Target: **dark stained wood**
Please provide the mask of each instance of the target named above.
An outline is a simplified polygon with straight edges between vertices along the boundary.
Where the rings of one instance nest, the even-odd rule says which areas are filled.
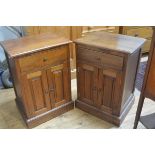
[[[18,58],[18,59],[20,66],[22,72],[24,72],[32,70],[38,69],[42,67],[49,66],[53,64],[59,64],[61,62],[63,63],[67,58],[67,51],[68,49],[65,44],[64,46],[60,46],[53,49],[43,50],[43,51],[31,54],[28,55],[23,57]]]
[[[70,97],[70,92],[67,90],[70,89],[69,86],[68,87],[70,81],[69,80],[68,81],[69,77],[68,71],[67,64],[68,63],[64,62],[65,63],[57,66],[51,67],[52,68],[48,69],[47,73],[48,79],[49,84],[50,96],[52,103],[52,107],[54,108],[59,106],[69,101]]]
[[[27,122],[28,127],[31,128],[37,126],[37,125],[47,121],[50,119],[54,118],[68,111],[73,109],[74,107],[74,106],[73,102],[70,102],[66,103],[62,105],[59,107],[53,109],[45,113],[43,114],[45,115],[40,115],[37,117],[32,118],[34,119],[28,119]]]
[[[36,116],[45,112],[51,109],[49,95],[48,90],[48,86],[47,82],[46,73],[45,71],[38,71],[30,73],[22,75],[21,76],[22,84],[23,88],[23,92],[25,96],[25,100],[24,104],[28,104],[29,112],[30,113],[29,117],[31,117]]]
[[[15,39],[2,42],[1,43],[1,44],[7,52],[10,58],[11,57],[19,56],[36,52],[39,50],[43,50],[67,44],[72,42],[69,39],[65,38],[60,35],[52,33],[44,33],[42,34],[36,35],[23,37],[19,39]]]
[[[97,68],[89,65],[88,64],[79,62],[78,65],[78,71],[77,75],[79,80],[78,87],[80,91],[79,96],[80,99],[85,102],[89,104],[94,105],[95,101],[96,103],[97,97],[97,80],[98,72]]]
[[[123,57],[118,56],[113,54],[106,53],[106,49],[105,52],[105,53],[93,50],[92,49],[82,48],[82,46],[78,46],[78,49],[77,58],[83,61],[87,61],[91,63],[95,63],[94,64],[106,67],[106,66],[114,68],[121,70],[122,70],[123,64]],[[110,60],[112,59],[113,61]]]
[[[141,93],[139,101],[137,110],[134,124],[134,129],[136,129],[139,121],[145,98],[149,98],[155,101],[155,27],[153,27],[153,33],[151,45],[149,55],[147,66],[144,79]],[[150,123],[155,123],[151,120],[150,121],[145,123],[145,121],[148,121],[148,118],[152,119],[152,117],[146,116],[146,120],[145,117],[144,119],[145,115],[142,119],[142,121],[144,125],[146,124],[146,127],[148,127],[150,126],[151,127],[155,125],[153,124],[151,126]],[[149,126],[147,125],[148,122]]]
[[[99,84],[100,82],[99,88],[99,92],[98,97],[99,95],[100,101],[101,109],[112,114],[114,113],[115,114],[116,109],[114,107],[116,100],[117,102],[117,97],[119,98],[121,94],[122,85],[121,84],[121,79],[119,79],[119,74],[123,73],[121,72],[117,72],[116,70],[106,69],[100,69],[99,72]],[[116,112],[119,113],[119,110]],[[122,75],[121,76],[122,78]]]
[[[122,101],[122,109],[126,108],[127,104],[125,104],[131,94],[131,98],[134,92],[135,87],[133,86],[135,86],[136,76],[132,76],[135,75],[137,74],[137,72],[139,64],[138,62],[137,64],[137,59],[139,63],[139,61],[140,61],[141,52],[136,52],[138,51],[134,52],[131,56],[130,54],[130,57],[125,57],[126,60],[127,58],[126,62],[127,60],[126,69],[126,79],[124,83],[124,91]],[[136,69],[133,69],[134,68]]]
[[[132,53],[137,49],[141,47],[144,43],[146,39],[140,38],[129,36],[122,35],[118,34],[114,34],[106,32],[95,32],[76,40],[75,43],[85,45],[96,47],[103,49],[109,49],[115,51],[131,54]],[[104,38],[106,39],[103,39]]]
[[[134,102],[134,98],[133,97],[131,101],[130,99],[130,104],[128,104],[128,106],[120,116],[121,117],[114,116],[116,115],[111,115],[111,114],[102,110],[101,109],[94,106],[92,106],[81,101],[82,100],[77,100],[75,101],[75,105],[76,107],[81,109],[82,110],[91,114],[102,119],[114,124],[114,125],[119,126],[122,122],[124,119],[126,115],[129,111]]]
[[[75,106],[83,110],[117,125],[119,126],[124,119],[131,107],[134,102],[134,95],[135,81],[140,55],[141,47],[145,41],[145,39],[125,36],[123,35],[111,34],[103,32],[96,32],[79,39],[75,41],[76,45],[77,59],[77,74],[78,96]]]
[[[23,117],[28,127],[33,127],[42,123],[67,111],[75,107],[71,99],[71,90],[70,55],[70,50],[69,46],[70,41],[65,40],[58,36],[54,35],[46,34],[38,35],[31,37],[25,37],[21,39],[7,41],[2,43],[4,47],[8,62],[11,74],[13,79],[14,87],[16,95],[16,102]]]

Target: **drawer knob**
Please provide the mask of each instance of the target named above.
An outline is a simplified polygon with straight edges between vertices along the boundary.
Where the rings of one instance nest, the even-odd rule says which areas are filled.
[[[48,59],[47,58],[43,58],[43,60],[45,63]]]

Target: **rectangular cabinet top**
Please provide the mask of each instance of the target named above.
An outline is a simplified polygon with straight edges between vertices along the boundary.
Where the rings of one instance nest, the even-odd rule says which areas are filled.
[[[56,34],[50,33],[45,33],[37,35],[23,37],[18,39],[14,39],[6,41],[4,41],[0,43],[3,47],[7,53],[10,57],[14,57],[30,53],[32,53],[39,50],[46,49],[54,47],[61,45],[67,44],[71,42],[69,39],[63,37]]]
[[[118,51],[130,54],[134,52],[134,51],[142,46],[146,40],[146,39],[136,37],[126,36],[127,35],[114,34],[106,32],[95,32],[87,35],[74,41],[75,43],[80,44],[91,46],[98,47],[96,48],[101,48],[111,50]]]

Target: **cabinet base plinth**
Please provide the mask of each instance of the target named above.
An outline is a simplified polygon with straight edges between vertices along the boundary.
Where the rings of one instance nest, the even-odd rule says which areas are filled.
[[[78,100],[75,101],[75,107],[76,107],[86,112],[91,114],[104,120],[117,126],[120,126],[123,121],[131,108],[134,102],[134,95],[130,100],[120,116],[116,116],[105,112],[90,105]]]
[[[28,128],[32,128],[37,126],[45,122],[50,120],[51,119],[56,117],[72,109],[74,109],[74,102],[72,101],[70,102],[69,102],[59,107],[53,109],[42,114],[29,119],[28,120],[25,116],[23,112],[22,114],[22,110],[19,110],[21,113],[22,117],[23,117],[26,124]],[[16,100],[17,105],[19,109],[20,109],[20,107]]]

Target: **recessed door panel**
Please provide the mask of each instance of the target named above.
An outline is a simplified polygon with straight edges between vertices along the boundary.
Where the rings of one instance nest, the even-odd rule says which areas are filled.
[[[89,64],[79,63],[78,66],[78,71],[77,75],[78,81],[78,98],[83,101],[89,104],[96,106],[97,104],[97,82],[98,78],[97,73],[98,75],[98,69],[96,67],[88,65]]]
[[[29,114],[35,116],[45,112],[51,109],[49,95],[47,80],[46,73],[45,71],[37,71],[35,72],[30,73],[26,74],[23,74],[23,78],[22,76],[24,88],[25,99],[25,103],[29,108]]]
[[[113,94],[112,96],[113,92],[112,94],[114,87],[114,79],[110,77],[104,76],[104,84],[103,95],[104,93],[103,100],[103,105],[111,109],[112,108],[112,104]]]
[[[65,103],[70,100],[70,81],[68,80],[69,76],[69,71],[67,67],[67,63],[63,63],[65,64],[61,64],[57,66],[51,67],[51,68],[47,70],[47,74],[48,78],[49,87],[51,102],[53,108],[61,105]]]
[[[34,79],[33,79],[30,81],[31,85],[30,83],[31,89],[32,92],[31,92],[33,95],[33,99],[34,103],[35,111],[37,111],[45,107],[44,98],[42,85],[41,78],[39,77]]]
[[[53,80],[55,88],[55,98],[56,102],[59,102],[63,100],[64,98],[64,93],[63,78],[63,70],[61,69],[62,70],[53,71]]]
[[[101,108],[102,109],[107,112],[113,114],[118,114],[116,113],[120,111],[118,109],[121,107],[117,107],[120,105],[117,105],[119,98],[120,100],[121,88],[121,77],[120,79],[121,72],[115,71],[117,70],[105,69],[99,69],[99,88],[98,101]]]

